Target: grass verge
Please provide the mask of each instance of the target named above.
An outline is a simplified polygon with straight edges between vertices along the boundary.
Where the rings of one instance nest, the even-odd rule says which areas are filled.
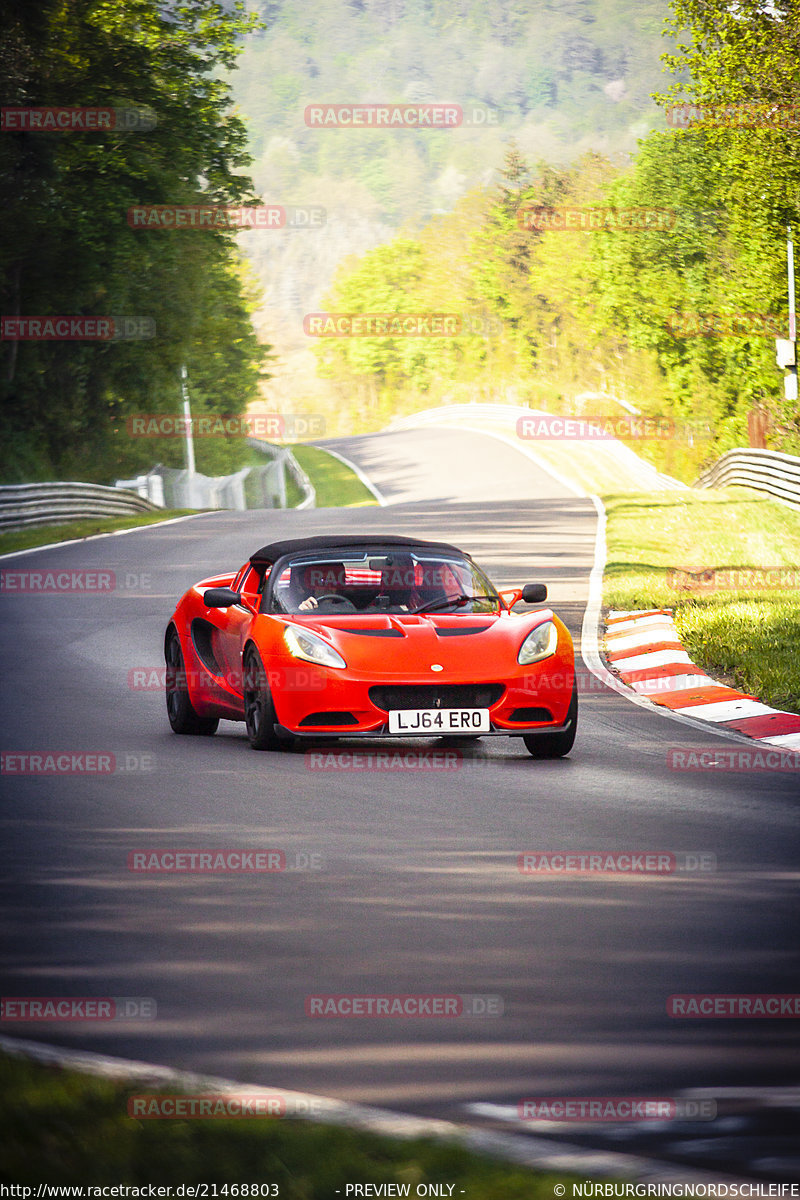
[[[352,470],[336,458],[320,448],[306,444],[295,444],[290,447],[301,467],[305,470],[316,490],[316,507],[351,507],[377,504],[375,497]]]
[[[346,1183],[407,1184],[413,1196],[419,1183],[454,1183],[452,1195],[466,1195],[472,1200],[552,1200],[555,1185],[570,1177],[539,1173],[472,1154],[458,1146],[425,1139],[400,1140],[339,1127],[281,1119],[140,1120],[127,1117],[127,1098],[153,1089],[44,1066],[14,1056],[0,1055],[0,1136],[3,1146],[0,1182],[5,1184],[160,1185],[192,1184],[241,1185],[249,1185],[277,1185],[256,1195],[277,1195],[283,1200],[336,1200],[344,1196]]]
[[[196,510],[184,509],[167,510],[159,508],[158,512],[135,514],[110,518],[88,518],[59,525],[13,530],[0,534],[0,555],[47,544],[93,536],[97,534],[144,526],[190,514]]]
[[[800,514],[751,489],[732,488],[636,495],[605,495],[608,523],[603,605],[618,609],[672,608],[680,637],[694,661],[717,678],[755,696],[775,708],[800,711]]]

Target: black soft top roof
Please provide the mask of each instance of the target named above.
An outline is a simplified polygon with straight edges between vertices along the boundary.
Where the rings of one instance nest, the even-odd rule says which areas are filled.
[[[266,545],[250,556],[250,563],[274,563],[284,555],[333,549],[363,549],[372,546],[388,546],[411,549],[416,548],[461,555],[469,560],[470,555],[447,543],[376,533],[372,535],[346,535],[336,536],[330,535],[280,541]]]

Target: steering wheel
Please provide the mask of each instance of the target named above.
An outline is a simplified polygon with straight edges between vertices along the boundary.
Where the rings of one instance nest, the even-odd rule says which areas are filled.
[[[335,593],[327,593],[315,597],[318,605],[324,601],[331,602],[338,606],[347,606],[348,610],[357,611],[355,604],[348,598]]]

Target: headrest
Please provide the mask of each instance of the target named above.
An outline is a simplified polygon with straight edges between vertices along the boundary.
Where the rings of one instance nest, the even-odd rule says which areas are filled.
[[[391,554],[392,563],[381,568],[381,587],[386,590],[398,590],[415,588],[417,581],[417,570],[413,558],[406,554]]]
[[[336,591],[344,587],[346,583],[346,569],[344,563],[320,563],[306,566],[303,570],[302,577],[303,585],[311,594],[318,595],[332,591]]]

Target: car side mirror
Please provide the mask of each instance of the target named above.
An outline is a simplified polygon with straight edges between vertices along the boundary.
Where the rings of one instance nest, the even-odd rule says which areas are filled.
[[[240,593],[234,591],[228,587],[219,587],[205,590],[203,594],[203,601],[206,607],[211,608],[222,608],[241,603]]]
[[[526,603],[531,604],[543,602],[547,599],[547,586],[540,583],[530,583],[523,586],[521,599]]]

